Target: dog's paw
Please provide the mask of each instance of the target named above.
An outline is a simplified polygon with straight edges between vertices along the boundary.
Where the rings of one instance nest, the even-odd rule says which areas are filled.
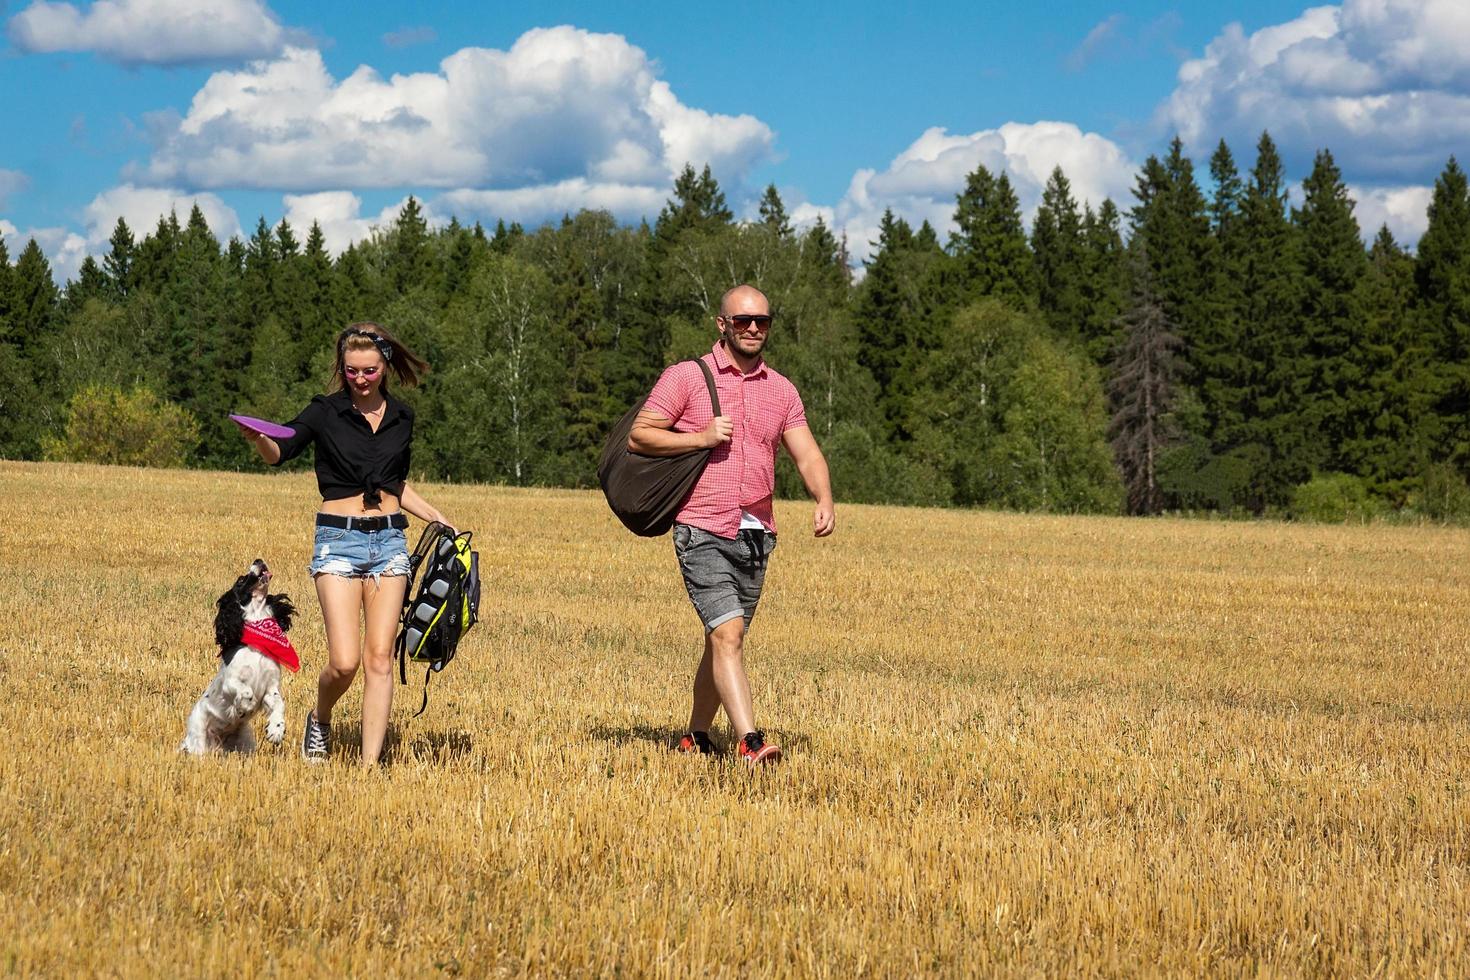
[[[274,745],[280,745],[284,739],[285,731],[285,721],[283,719],[278,721],[272,721],[267,724],[265,731],[266,737],[269,742]]]

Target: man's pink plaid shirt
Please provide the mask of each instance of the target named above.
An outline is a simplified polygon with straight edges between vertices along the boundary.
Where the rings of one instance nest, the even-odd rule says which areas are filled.
[[[714,448],[706,468],[675,519],[728,539],[737,538],[742,508],[757,518],[771,533],[776,530],[772,507],[775,461],[785,431],[807,426],[803,404],[793,383],[761,361],[754,371],[743,375],[718,342],[703,359],[714,374],[722,413],[733,421],[732,439]],[[644,409],[674,421],[673,432],[691,432],[705,429],[714,418],[703,373],[696,364],[685,361],[666,368],[651,392]]]

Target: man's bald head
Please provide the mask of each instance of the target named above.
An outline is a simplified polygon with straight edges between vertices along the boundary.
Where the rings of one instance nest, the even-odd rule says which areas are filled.
[[[729,289],[721,297],[719,312],[722,317],[736,313],[751,312],[769,313],[769,300],[759,289],[747,284],[740,284]],[[752,303],[759,304],[759,309],[750,308]]]

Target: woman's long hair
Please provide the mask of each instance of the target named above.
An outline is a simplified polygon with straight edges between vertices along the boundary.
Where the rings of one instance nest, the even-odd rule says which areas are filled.
[[[344,358],[348,351],[376,350],[384,357],[388,367],[399,382],[408,387],[416,386],[429,371],[429,364],[413,352],[381,325],[374,322],[364,321],[350,324],[340,332],[337,338],[333,372],[329,382],[329,391],[345,389]],[[382,390],[386,390],[386,374]]]

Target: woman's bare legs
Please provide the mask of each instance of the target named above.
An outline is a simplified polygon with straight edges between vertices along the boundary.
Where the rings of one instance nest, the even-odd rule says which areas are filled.
[[[363,606],[363,579],[327,574],[317,574],[314,579],[326,629],[329,661],[319,675],[315,718],[323,725],[330,725],[332,711],[336,703],[349,688],[356,673],[361,659],[360,638],[360,612]]]
[[[377,763],[386,737],[393,691],[393,649],[407,585],[407,576],[381,576],[376,580],[368,578],[362,580],[362,602],[365,613],[366,628],[363,646],[364,685],[362,739],[363,766],[372,766]]]

